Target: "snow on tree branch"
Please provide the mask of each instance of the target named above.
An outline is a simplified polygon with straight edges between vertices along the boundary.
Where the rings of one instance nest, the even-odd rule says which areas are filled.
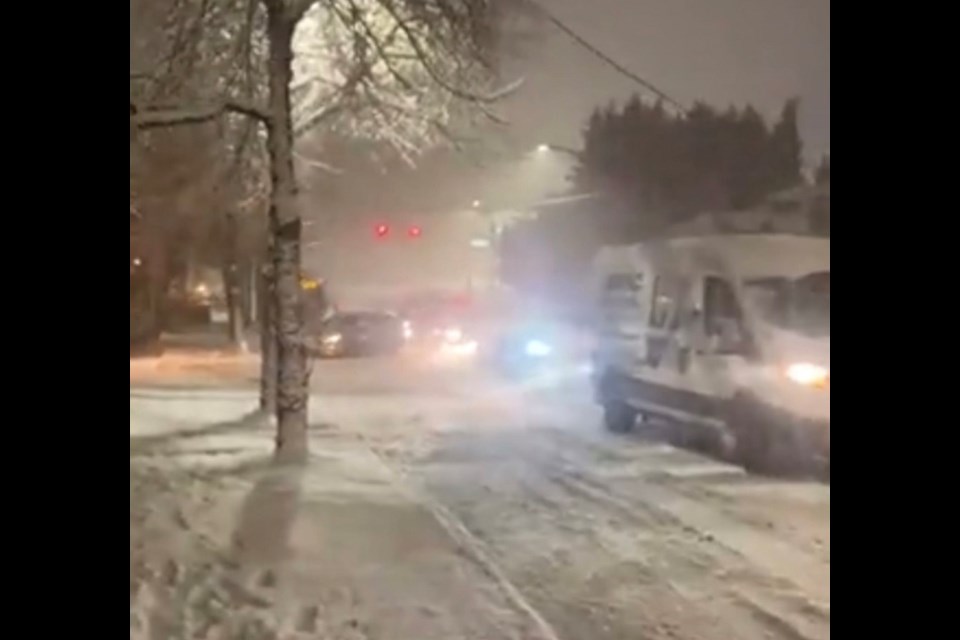
[[[490,29],[489,0],[271,0],[282,4],[290,16],[302,15],[294,39],[292,96],[294,133],[300,139],[315,131],[341,138],[361,139],[388,146],[409,163],[429,147],[445,144],[461,147],[461,132],[478,118],[501,124],[493,104],[521,86],[519,81],[498,88],[487,41]],[[221,174],[241,193],[262,193],[267,174],[263,146],[265,131],[250,122],[266,122],[268,116],[262,109],[267,94],[265,0],[135,0],[132,4],[132,20],[148,11],[154,15],[153,22],[142,20],[140,33],[131,32],[131,127],[143,131],[163,131],[175,125],[215,123],[222,142]]]
[[[443,141],[456,143],[451,132],[478,113],[493,122],[502,122],[489,106],[520,87],[520,81],[498,89],[494,87],[495,74],[474,35],[482,32],[481,9],[487,0],[335,0],[310,6],[295,32],[293,73],[294,127],[297,135],[304,135],[322,123],[326,131],[387,144],[408,161],[429,147]]]
[[[243,199],[246,193],[263,193],[266,170],[263,148],[265,133],[259,124],[267,120],[263,107],[266,93],[264,63],[266,42],[263,37],[264,23],[260,0],[132,0],[131,8],[131,136],[149,132],[144,141],[148,147],[167,144],[161,136],[173,136],[178,125],[213,127],[211,143],[221,150],[209,157],[215,161],[214,172],[220,176],[217,182],[229,187],[230,197]],[[139,164],[152,151],[143,149],[136,160]],[[131,156],[131,172],[135,164]]]
[[[194,124],[206,122],[216,119],[226,113],[235,113],[249,117],[265,124],[269,123],[268,115],[258,107],[236,101],[225,101],[217,104],[185,108],[173,108],[165,109],[156,107],[141,111],[135,109],[132,116],[135,125],[141,129],[165,127],[186,124]]]

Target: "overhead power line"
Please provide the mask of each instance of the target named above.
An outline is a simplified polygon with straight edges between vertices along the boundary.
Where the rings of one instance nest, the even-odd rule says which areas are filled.
[[[529,4],[535,7],[546,19],[576,43],[626,77],[637,83],[645,89],[676,109],[681,115],[686,115],[687,111],[684,105],[664,92],[651,82],[628,69],[592,44],[535,0],[526,0]]]

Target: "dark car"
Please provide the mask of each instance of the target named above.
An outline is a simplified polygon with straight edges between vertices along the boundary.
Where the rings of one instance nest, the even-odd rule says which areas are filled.
[[[362,312],[341,312],[324,322],[313,341],[314,350],[320,356],[326,358],[371,356],[378,355],[391,355],[399,352],[405,342],[405,323],[398,315],[384,312],[364,311]]]

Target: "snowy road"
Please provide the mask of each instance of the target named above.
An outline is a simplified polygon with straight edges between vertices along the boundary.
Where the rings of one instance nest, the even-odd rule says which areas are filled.
[[[477,636],[436,612],[430,614],[447,625],[435,637],[534,638],[573,640],[695,639],[700,640],[825,639],[830,637],[829,486],[813,480],[779,480],[748,476],[739,469],[669,445],[652,435],[617,436],[603,432],[583,376],[574,366],[549,378],[523,385],[505,383],[488,374],[455,368],[439,369],[398,362],[346,361],[317,363],[313,378],[314,453],[337,455],[358,479],[380,462],[390,481],[426,508],[486,578],[471,577],[479,592],[503,594],[467,608],[462,594],[437,608],[469,621]],[[370,548],[382,549],[382,561],[389,563],[397,532],[380,520],[373,530],[345,535],[341,544],[355,544],[357,557],[368,557]],[[430,577],[430,560],[421,560],[403,580],[407,597],[414,598],[413,575],[429,586],[466,583]],[[138,391],[137,409],[146,417],[163,411],[149,391]],[[488,628],[483,621],[508,609],[521,612],[526,624],[509,617]],[[408,532],[420,549],[428,531],[421,522]],[[364,587],[368,595],[386,587],[381,571]],[[357,485],[376,486],[387,481],[370,471]],[[407,639],[396,630],[363,637]],[[238,395],[216,395],[220,404],[236,403]],[[327,507],[323,517],[345,518],[339,509]],[[270,447],[267,433],[258,447],[261,453]],[[443,554],[440,539],[429,537],[438,552]],[[450,576],[473,575],[461,567]],[[445,587],[430,596],[440,603]],[[434,637],[420,627],[419,637]],[[479,585],[485,578],[499,586]]]
[[[317,386],[334,391],[337,379],[358,395],[371,394],[364,404],[331,399],[319,411],[344,429],[358,431],[391,467],[460,522],[523,597],[563,639],[697,638],[702,639],[830,638],[829,486],[816,481],[776,480],[748,476],[739,469],[639,434],[625,437],[604,433],[583,377],[574,369],[523,389],[470,373],[371,376],[361,363],[341,363],[317,372]],[[381,393],[392,378],[404,394],[391,398]],[[362,405],[366,420],[353,414]]]

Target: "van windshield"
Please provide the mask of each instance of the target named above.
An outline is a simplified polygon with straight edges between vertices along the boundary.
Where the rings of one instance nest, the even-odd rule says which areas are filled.
[[[749,301],[765,320],[782,329],[797,332],[810,337],[830,337],[830,272],[826,271],[813,273],[798,279],[775,277],[750,280],[745,283],[745,290]]]

